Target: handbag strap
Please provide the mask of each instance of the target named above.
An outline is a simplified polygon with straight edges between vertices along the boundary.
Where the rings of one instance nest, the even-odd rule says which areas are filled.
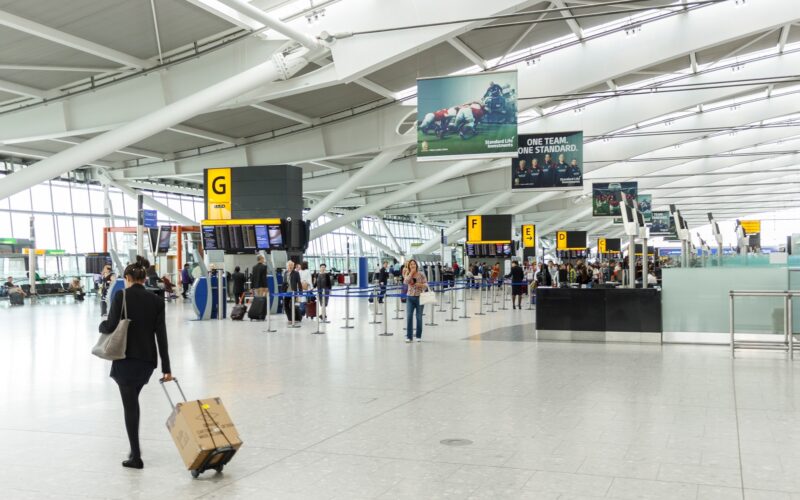
[[[124,319],[128,319],[127,311],[126,294],[126,290],[124,287],[122,291],[123,293],[123,302],[122,309],[120,317],[120,320]]]

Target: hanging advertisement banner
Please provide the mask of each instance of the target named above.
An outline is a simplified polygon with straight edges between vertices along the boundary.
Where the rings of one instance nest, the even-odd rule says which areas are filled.
[[[617,182],[615,183],[593,183],[593,216],[621,216],[620,206],[617,196],[618,193],[622,192],[628,200],[636,199],[638,190],[638,182]]]
[[[532,188],[549,189],[577,189],[583,187],[583,131],[540,134],[530,134],[520,135],[518,139],[518,157],[511,161],[511,177],[512,189],[528,189]]]
[[[517,71],[497,72],[421,79],[417,80],[418,138],[417,157],[419,161],[449,160],[483,158],[517,157]]]
[[[643,215],[645,223],[651,223],[653,219],[652,204],[652,195],[648,194],[638,194],[637,199],[639,210]]]
[[[652,211],[652,222],[650,226],[650,236],[665,236],[669,238],[677,239],[677,232],[675,227],[674,220],[669,211]]]

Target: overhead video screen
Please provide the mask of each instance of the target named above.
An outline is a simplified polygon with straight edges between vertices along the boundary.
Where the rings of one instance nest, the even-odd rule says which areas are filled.
[[[518,158],[511,160],[511,189],[528,189],[532,188],[547,189],[574,189],[583,187],[583,131],[558,133],[520,135],[518,142]]]
[[[421,79],[417,80],[417,159],[421,161],[498,157],[516,157],[517,151],[517,71],[505,71]]]
[[[618,193],[623,193],[628,200],[632,200],[636,199],[638,192],[638,182],[617,182],[615,183],[593,183],[593,216],[614,216],[618,217],[622,215],[620,205],[617,197]]]

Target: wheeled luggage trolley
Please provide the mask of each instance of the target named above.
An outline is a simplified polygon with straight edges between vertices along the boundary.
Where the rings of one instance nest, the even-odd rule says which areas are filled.
[[[235,428],[219,398],[192,401],[188,401],[177,379],[173,379],[183,400],[176,405],[171,398],[163,380],[160,383],[173,410],[167,422],[167,427],[183,459],[193,478],[197,478],[204,472],[212,469],[221,474],[226,464],[233,458],[242,443]]]

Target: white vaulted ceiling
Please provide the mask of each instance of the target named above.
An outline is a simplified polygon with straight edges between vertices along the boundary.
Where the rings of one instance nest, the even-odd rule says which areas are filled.
[[[692,223],[702,223],[708,210],[725,219],[742,213],[798,207],[800,120],[800,3],[794,0],[626,0],[603,6],[601,0],[496,1],[254,0],[250,3],[312,36],[450,21],[436,26],[341,37],[330,43],[330,55],[289,80],[266,85],[83,167],[104,167],[112,179],[198,187],[205,167],[289,162],[305,169],[305,192],[312,207],[354,176],[382,151],[393,151],[394,161],[357,178],[351,189],[327,200],[335,212],[364,211],[451,223],[473,210],[517,213],[520,220],[598,230],[602,226],[586,211],[590,200],[573,191],[535,199],[531,193],[510,193],[507,161],[484,162],[461,169],[431,186],[422,182],[454,162],[417,163],[413,154],[414,138],[394,133],[398,123],[414,110],[416,78],[504,69],[519,70],[521,132],[585,130],[586,194],[592,181],[638,179],[641,192],[652,194],[656,210],[676,203]],[[155,0],[125,0],[52,2],[47,0],[0,0],[0,155],[35,162],[148,113],[262,62],[290,41],[220,0]],[[388,204],[381,203],[393,193],[404,194]]]

